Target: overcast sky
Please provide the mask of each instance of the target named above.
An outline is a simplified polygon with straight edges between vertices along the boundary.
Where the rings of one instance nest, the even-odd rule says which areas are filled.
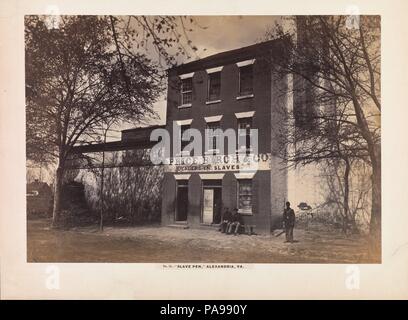
[[[272,16],[199,16],[195,18],[199,26],[207,27],[206,29],[200,28],[196,28],[190,33],[191,39],[198,48],[198,53],[201,58],[210,55],[229,50],[250,45],[260,41],[265,35],[265,31],[269,28],[273,26],[278,17]]]
[[[186,57],[181,58],[180,63],[184,63],[218,53],[250,45],[259,42],[264,38],[266,30],[273,27],[276,21],[281,19],[277,16],[195,16],[195,21],[199,27],[193,27],[193,31],[188,33],[189,37],[193,44],[198,48],[197,55],[188,60]],[[160,116],[160,120],[156,120],[151,124],[165,124],[166,110],[166,92],[153,107]],[[127,124],[118,129],[125,129],[135,127],[135,124]]]

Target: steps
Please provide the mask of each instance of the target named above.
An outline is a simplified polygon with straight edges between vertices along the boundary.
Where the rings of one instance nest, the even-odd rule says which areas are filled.
[[[181,229],[188,229],[189,227],[187,223],[188,222],[176,222],[173,224],[167,225],[167,227]]]

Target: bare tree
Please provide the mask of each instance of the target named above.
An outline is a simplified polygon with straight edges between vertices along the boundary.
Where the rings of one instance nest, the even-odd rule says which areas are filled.
[[[112,16],[62,16],[57,27],[49,29],[46,16],[28,16],[25,21],[26,29],[26,94],[27,134],[27,158],[36,161],[56,163],[56,168],[53,217],[53,225],[57,225],[59,220],[62,185],[66,164],[75,144],[92,142],[101,132],[95,128],[107,119],[117,123],[125,120],[137,123],[156,116],[152,106],[163,88],[162,84],[165,74],[163,65],[158,65],[145,54],[153,50],[157,53],[158,62],[166,66],[175,63],[177,56],[197,51],[188,38],[188,34],[195,23],[193,18],[183,16],[177,17],[157,16],[153,17],[139,16],[118,17]]]
[[[331,222],[337,222],[340,217],[342,230],[346,233],[349,232],[355,233],[366,232],[369,222],[369,208],[371,183],[368,178],[370,172],[367,173],[368,165],[361,161],[353,164],[350,168],[350,172],[348,174],[345,166],[340,163],[322,166],[322,176],[324,177],[322,185],[323,193],[325,200],[322,207],[331,209],[335,214]]]
[[[107,222],[113,222],[121,218],[133,223],[148,221],[156,221],[160,219],[159,215],[161,204],[161,188],[163,177],[163,167],[159,165],[155,166],[150,163],[149,156],[149,150],[145,149],[133,150],[106,152],[104,160],[102,152],[90,157],[77,159],[72,165],[69,170],[79,170],[76,179],[82,179],[86,187],[86,196],[90,205],[94,210],[101,211],[101,205],[103,205],[103,220]],[[104,182],[102,188],[102,168],[104,172]],[[105,199],[101,202],[102,197]]]
[[[116,47],[118,54],[125,56],[132,53],[132,50],[144,50],[148,52],[157,59],[158,63],[165,68],[174,65],[178,62],[177,59],[182,57],[189,59],[194,55],[197,59],[197,48],[190,38],[190,34],[196,29],[206,29],[206,27],[198,24],[197,20],[190,16],[138,16],[132,15],[130,16],[109,16]],[[130,47],[126,41],[131,41],[132,45]],[[164,72],[162,76],[167,76]]]
[[[110,27],[106,20],[88,16],[74,17],[63,17],[60,28],[48,30],[43,20],[39,17],[30,16],[26,20],[26,56],[27,142],[30,149],[33,144],[38,153],[57,160],[54,201],[53,224],[58,224],[62,183],[66,162],[74,145],[82,141],[87,141],[89,137],[95,134],[95,126],[105,119],[113,119],[117,121],[130,118],[136,121],[154,113],[151,106],[160,91],[160,85],[150,76],[158,71],[143,55],[138,54],[130,55],[120,61],[112,47],[112,41],[109,33]],[[122,77],[122,62],[126,65],[128,78]]]
[[[289,134],[281,134],[282,148],[279,152],[294,165],[320,162],[330,160],[343,161],[347,169],[344,174],[350,171],[353,159],[365,161],[370,167],[372,178],[372,198],[370,224],[371,248],[373,253],[379,255],[381,248],[381,159],[380,136],[381,100],[380,91],[380,16],[360,16],[358,24],[350,24],[347,16],[310,16],[295,18],[296,32],[286,31],[279,27],[273,36],[284,37],[285,51],[281,59],[276,59],[271,63],[281,75],[293,74],[293,81],[294,111],[288,114]],[[345,197],[344,205],[348,211],[348,201]]]

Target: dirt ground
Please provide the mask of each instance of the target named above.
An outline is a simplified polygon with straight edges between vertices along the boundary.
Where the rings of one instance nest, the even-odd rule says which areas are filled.
[[[178,229],[156,226],[122,227],[106,227],[103,232],[99,232],[96,226],[77,228],[66,231],[51,229],[49,220],[28,220],[27,231],[27,262],[103,262],[186,263],[346,263],[372,263],[377,261],[370,260],[367,255],[367,238],[354,236],[346,236],[338,232],[319,226],[310,226],[306,229],[295,229],[294,236],[297,243],[284,243],[284,234],[277,238],[273,235],[226,235],[212,229]]]

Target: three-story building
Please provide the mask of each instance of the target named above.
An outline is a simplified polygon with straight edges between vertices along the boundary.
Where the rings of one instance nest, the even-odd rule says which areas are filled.
[[[172,68],[168,72],[167,118],[166,127],[171,136],[178,133],[181,152],[177,152],[177,143],[172,145],[171,158],[166,168],[163,185],[162,216],[162,225],[172,225],[196,227],[205,226],[215,226],[220,223],[222,214],[225,208],[238,209],[246,224],[254,225],[257,233],[267,233],[279,223],[287,195],[287,172],[285,163],[281,161],[278,153],[279,145],[279,137],[285,129],[285,116],[287,109],[287,79],[279,75],[272,66],[274,59],[283,53],[281,40],[278,39],[218,54]],[[239,136],[235,152],[231,152],[226,142],[221,148],[216,142],[217,134],[206,134],[206,129],[220,129],[224,132],[232,128]],[[203,152],[198,155],[193,152],[183,150],[190,142],[181,140],[181,135],[189,129],[196,129],[201,133]],[[252,133],[251,129],[257,129],[257,146],[253,145]],[[179,133],[172,132],[177,129]]]

